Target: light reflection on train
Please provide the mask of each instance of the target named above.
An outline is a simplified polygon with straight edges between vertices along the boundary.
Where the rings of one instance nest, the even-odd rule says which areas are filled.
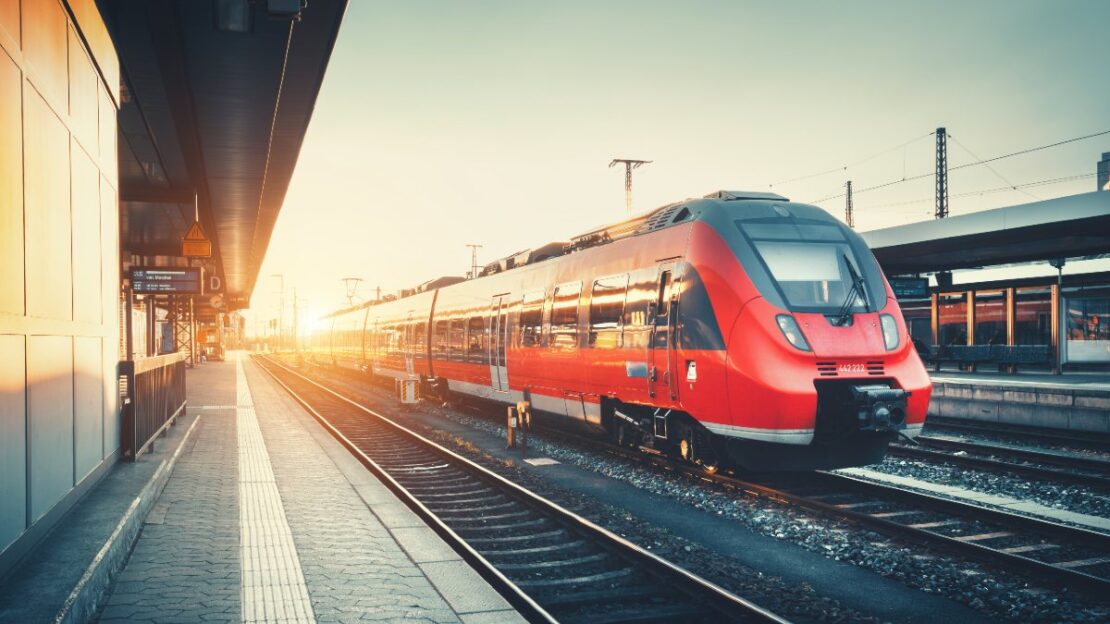
[[[895,435],[914,437],[923,426],[931,389],[929,377],[911,344],[894,296],[863,239],[823,210],[770,194],[720,191],[711,195],[668,205],[637,218],[491,263],[476,280],[439,279],[397,300],[348,308],[331,315],[331,328],[317,349],[316,358],[377,377],[419,378],[428,392],[513,404],[526,400],[533,410],[576,420],[619,443],[659,449],[712,469],[726,462],[752,469],[811,469],[865,464],[881,460]]]

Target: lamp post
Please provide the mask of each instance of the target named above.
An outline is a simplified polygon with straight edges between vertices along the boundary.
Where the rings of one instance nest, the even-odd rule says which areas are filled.
[[[275,273],[270,276],[279,279],[280,297],[280,305],[278,326],[278,342],[279,350],[284,347],[284,278],[283,274],[279,274]]]

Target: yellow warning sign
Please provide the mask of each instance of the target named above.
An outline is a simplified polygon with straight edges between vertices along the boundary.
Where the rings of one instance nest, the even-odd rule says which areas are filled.
[[[212,256],[212,249],[211,242],[205,235],[198,222],[194,222],[184,236],[182,243],[182,255],[186,257],[201,257],[206,258]]]

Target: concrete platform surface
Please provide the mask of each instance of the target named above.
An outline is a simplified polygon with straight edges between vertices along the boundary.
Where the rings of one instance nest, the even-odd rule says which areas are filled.
[[[1110,433],[1110,375],[1095,373],[1072,373],[1056,376],[1045,374],[1028,374],[968,373],[943,371],[931,373],[933,391],[928,415],[971,420],[1103,434]]]
[[[204,364],[188,373],[189,418],[176,426],[162,453],[176,453],[177,462],[140,520],[141,533],[127,543],[126,560],[96,602],[100,606],[90,619],[103,622],[432,622],[523,621],[519,614],[458,555],[340,445],[245,354],[233,354],[228,362]],[[35,552],[27,571],[0,586],[0,621],[55,621],[58,608],[52,601],[64,602],[87,566]],[[74,540],[95,554],[127,505],[116,504],[118,514],[105,513],[100,532],[77,531]],[[48,597],[40,591],[38,582],[55,570],[65,578]],[[112,479],[111,475],[80,506],[99,503]],[[82,522],[78,514],[65,519],[57,532],[60,537]],[[34,610],[20,609],[19,600],[41,604]],[[53,535],[39,550],[58,549]]]
[[[1058,376],[1047,373],[1021,373],[1013,374],[986,372],[939,371],[929,373],[935,382],[954,383],[978,385],[996,385],[1018,387],[1040,387],[1060,389],[1102,391],[1110,393],[1110,373],[1085,372],[1081,373],[1068,372]]]

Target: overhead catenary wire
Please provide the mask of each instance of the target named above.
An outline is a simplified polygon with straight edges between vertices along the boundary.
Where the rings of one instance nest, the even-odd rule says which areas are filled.
[[[1031,153],[1075,142],[1110,134],[1110,130],[1102,131],[1034,147],[971,162],[949,167],[949,172],[985,164],[1017,156]],[[867,187],[852,189],[855,195],[892,186],[906,182],[934,177],[937,173],[931,172],[919,174]],[[816,204],[844,197],[846,193],[840,193],[808,202]]]
[[[949,133],[949,137],[962,149],[975,160],[980,162],[997,177],[1009,186],[1013,190],[1020,192],[1040,202],[1041,198],[1019,186],[1015,185],[990,164],[984,161],[974,153],[954,135]]]
[[[908,146],[916,142],[929,137],[936,133],[931,132],[909,140],[856,161],[826,170],[775,182],[769,185],[769,189],[782,185],[820,177],[834,173],[846,171],[851,168],[859,166],[880,157],[900,149],[904,149]]]
[[[1093,172],[1040,180],[1014,185],[969,191],[950,196],[956,198],[978,196],[1013,190],[1018,190],[1079,180],[1096,176],[1098,172]],[[904,206],[935,201],[933,197],[925,197],[917,199],[860,206],[865,212],[887,208]]]

